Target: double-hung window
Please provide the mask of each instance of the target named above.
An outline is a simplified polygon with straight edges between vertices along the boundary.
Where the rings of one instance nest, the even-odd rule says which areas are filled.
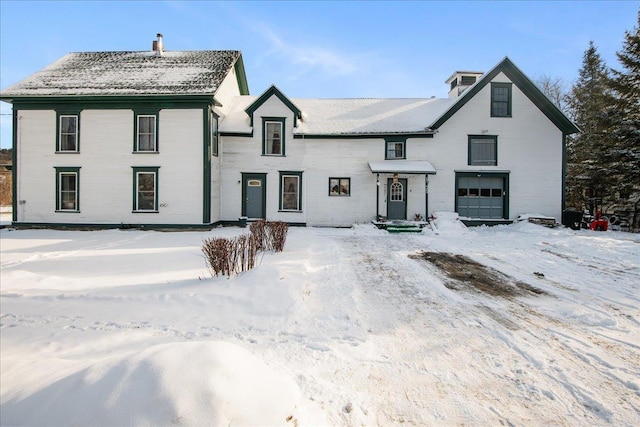
[[[58,135],[56,151],[59,152],[79,152],[79,115],[74,115],[58,114]]]
[[[79,167],[56,167],[56,211],[63,212],[79,212]]]
[[[263,155],[281,156],[285,156],[285,143],[284,130],[285,118],[263,118]]]
[[[134,152],[151,152],[153,153],[158,152],[158,118],[157,114],[140,114],[135,114],[135,137]]]
[[[302,172],[280,172],[280,211],[299,211],[303,210],[301,205],[302,201],[301,187],[302,183]]]
[[[390,159],[406,159],[405,146],[405,141],[386,141],[386,146],[385,159],[389,160]]]
[[[158,167],[133,167],[133,174],[134,195],[133,206],[133,212],[158,212]]]
[[[489,166],[497,166],[497,136],[493,135],[469,135],[468,140],[468,165]]]
[[[491,83],[491,117],[512,117],[512,83]]]
[[[338,178],[331,177],[329,180],[329,196],[350,196],[350,178]]]

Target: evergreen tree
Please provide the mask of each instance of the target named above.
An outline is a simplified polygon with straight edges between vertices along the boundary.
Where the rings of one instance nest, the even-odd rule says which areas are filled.
[[[591,41],[583,56],[583,63],[578,79],[571,89],[567,101],[570,116],[581,132],[567,139],[567,206],[580,209],[586,206],[591,213],[609,203],[615,186],[610,178],[612,172],[609,166],[608,152],[613,140],[610,130],[615,119],[614,108],[614,100],[610,86],[610,78],[609,71],[597,51],[595,44]]]
[[[622,200],[619,201],[620,205],[626,204],[634,210],[632,223],[636,228],[640,217],[640,84],[640,10],[638,16],[638,24],[633,31],[626,31],[622,50],[617,52],[618,60],[622,66],[622,70],[612,70],[611,86],[614,91],[616,100],[615,106],[618,119],[613,128],[614,143],[609,154],[610,162],[616,173],[613,177]]]

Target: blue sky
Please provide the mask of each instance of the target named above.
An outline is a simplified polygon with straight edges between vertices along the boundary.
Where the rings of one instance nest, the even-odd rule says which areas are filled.
[[[486,71],[508,55],[532,80],[544,75],[565,79],[569,86],[575,79],[589,41],[593,40],[608,66],[618,68],[615,52],[621,48],[625,30],[632,30],[636,24],[640,1],[534,1],[366,2],[311,2],[115,1],[24,1],[0,0],[0,87],[5,88],[50,64],[69,52],[149,50],[156,33],[163,33],[166,50],[238,49],[242,51],[251,94],[258,95],[274,83],[289,97],[341,98],[348,97],[446,97],[448,88],[444,81],[454,70]],[[0,144],[3,148],[11,146],[10,105],[1,102],[2,106]]]

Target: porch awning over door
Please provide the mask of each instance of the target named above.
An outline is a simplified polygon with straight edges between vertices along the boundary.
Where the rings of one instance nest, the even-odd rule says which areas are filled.
[[[393,173],[416,174],[436,174],[436,171],[430,162],[419,160],[387,160],[383,161],[375,161],[369,162],[369,166],[373,174],[374,173]]]

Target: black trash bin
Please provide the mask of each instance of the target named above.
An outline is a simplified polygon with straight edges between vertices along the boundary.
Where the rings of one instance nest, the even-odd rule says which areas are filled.
[[[574,230],[578,230],[581,228],[581,224],[583,219],[583,211],[565,210],[562,215],[562,224],[567,227],[569,227]]]
[[[249,219],[245,216],[243,216],[238,218],[238,223],[239,227],[245,228],[247,224],[247,219]]]

